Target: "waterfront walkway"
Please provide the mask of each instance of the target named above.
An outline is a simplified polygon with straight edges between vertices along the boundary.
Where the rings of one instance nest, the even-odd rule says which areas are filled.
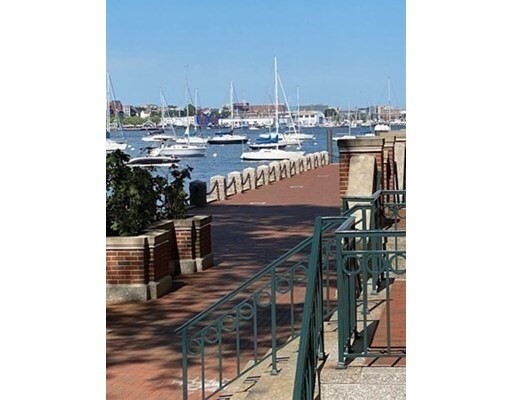
[[[106,359],[107,363],[106,391],[108,399],[132,400],[137,399],[181,399],[181,343],[174,330],[198,313],[234,289],[288,250],[313,233],[314,217],[319,216],[339,215],[340,209],[338,164],[334,164],[308,171],[248,192],[236,195],[225,201],[211,203],[205,208],[193,209],[196,215],[212,215],[212,240],[214,260],[214,267],[200,273],[175,277],[172,292],[158,299],[142,303],[112,305],[107,307]]]

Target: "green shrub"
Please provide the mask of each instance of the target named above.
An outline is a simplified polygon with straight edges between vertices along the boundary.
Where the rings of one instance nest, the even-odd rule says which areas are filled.
[[[184,218],[186,210],[186,194],[184,190],[184,180],[190,177],[191,168],[187,167],[181,170],[176,165],[171,168],[172,181],[165,177],[159,176],[153,176],[149,170],[138,167],[130,167],[125,164],[131,159],[128,155],[118,150],[107,155],[106,160],[106,236],[131,236],[141,234],[150,223],[162,218]]]

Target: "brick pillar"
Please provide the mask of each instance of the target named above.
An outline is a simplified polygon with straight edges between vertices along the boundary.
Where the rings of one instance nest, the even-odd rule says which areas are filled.
[[[172,278],[170,274],[170,255],[172,254],[169,230],[167,229],[155,229],[150,231],[146,234],[147,240],[147,246],[149,253],[148,273],[149,277],[148,287],[150,292],[150,298],[154,299],[162,296],[170,291],[172,287]]]
[[[182,274],[189,274],[205,270],[213,265],[213,258],[211,240],[211,216],[194,216],[187,218],[174,221],[178,258],[179,269]]]
[[[348,184],[350,160],[353,155],[372,155],[376,158],[377,169],[381,175],[380,185],[383,187],[383,166],[384,140],[383,138],[375,138],[351,138],[349,139],[341,138],[336,141],[339,149],[339,181],[340,203],[342,198],[346,195]]]
[[[213,264],[213,259],[211,235],[211,226],[212,216],[202,216],[198,215],[193,217],[194,223],[194,250],[193,248],[194,257],[198,271],[202,271],[212,266]]]

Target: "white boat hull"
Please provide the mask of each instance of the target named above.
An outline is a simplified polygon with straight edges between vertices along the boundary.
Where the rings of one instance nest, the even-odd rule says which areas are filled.
[[[156,134],[154,135],[150,135],[142,137],[142,140],[147,142],[151,141],[155,142],[160,141],[165,141],[163,140],[170,141],[174,141],[178,138],[174,135],[164,134]]]
[[[277,149],[260,149],[260,150],[242,153],[241,158],[243,160],[251,161],[270,160],[285,160],[299,158],[305,155],[305,151],[288,151]]]
[[[151,155],[157,155],[170,156],[172,155],[186,157],[202,157],[206,155],[206,147],[202,146],[190,145],[176,144],[170,146],[158,148],[152,151]]]
[[[188,137],[176,139],[176,143],[181,144],[206,144],[208,141],[208,139],[206,139],[198,137],[197,137],[192,136]]]
[[[126,149],[127,145],[127,143],[122,142],[118,142],[110,139],[106,139],[106,152],[109,153],[118,150],[124,151]]]

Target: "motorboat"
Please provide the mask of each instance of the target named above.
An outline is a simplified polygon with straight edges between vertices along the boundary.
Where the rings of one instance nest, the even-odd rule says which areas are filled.
[[[128,161],[126,165],[133,167],[137,166],[140,167],[168,167],[175,166],[181,159],[174,155],[165,156],[160,154],[152,155],[151,152],[154,148],[148,147],[143,149],[142,153],[137,157],[132,158]]]

